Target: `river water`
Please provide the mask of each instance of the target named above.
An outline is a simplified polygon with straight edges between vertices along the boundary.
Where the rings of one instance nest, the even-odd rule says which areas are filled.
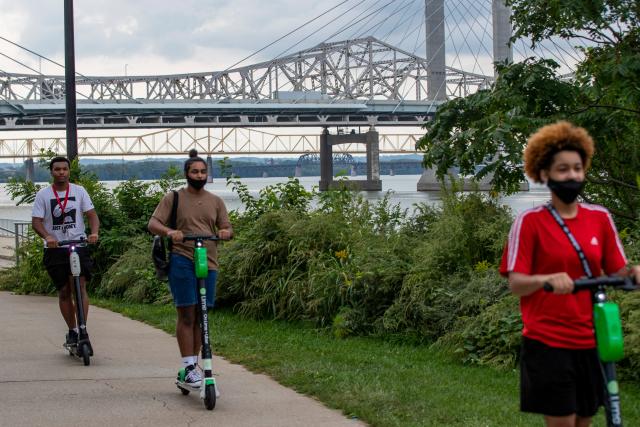
[[[379,192],[361,192],[364,197],[372,201],[381,199],[387,191],[391,191],[390,200],[393,204],[398,204],[404,209],[408,209],[412,213],[414,204],[419,203],[437,204],[440,200],[439,192],[417,192],[416,188],[420,175],[396,175],[394,176],[381,176],[383,191]],[[542,186],[531,185],[531,190],[500,199],[503,203],[511,207],[514,212],[518,213],[524,210],[543,203],[549,199],[549,192],[547,188]],[[16,206],[6,191],[5,184],[0,184],[0,219],[30,221],[31,215],[31,206]],[[217,179],[213,183],[207,184],[206,189],[222,197],[226,204],[228,210],[239,209],[243,207],[236,193],[226,186],[225,179]],[[266,178],[245,178],[241,181],[246,184],[252,195],[257,195],[259,191],[267,186],[287,181],[287,177],[270,177]],[[319,177],[302,177],[298,178],[307,191],[318,185]],[[105,181],[104,184],[111,189],[118,185],[120,181]],[[365,179],[366,177],[356,177],[352,179]]]

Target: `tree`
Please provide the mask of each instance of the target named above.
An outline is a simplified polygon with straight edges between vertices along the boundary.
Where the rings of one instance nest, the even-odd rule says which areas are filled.
[[[522,150],[529,134],[540,126],[567,114],[578,94],[574,86],[557,78],[555,71],[558,66],[553,61],[528,59],[524,62],[511,65],[498,64],[499,77],[491,89],[479,91],[465,98],[459,98],[448,102],[439,109],[435,118],[428,127],[428,131],[417,145],[425,151],[424,163],[426,167],[436,167],[437,175],[443,177],[452,166],[459,166],[461,174],[474,174],[476,165],[485,164],[484,168],[475,175],[479,178],[493,172],[492,184],[495,190],[506,193],[516,192],[523,177],[522,164]]]
[[[441,108],[417,146],[425,151],[425,167],[435,167],[440,177],[452,166],[459,166],[463,174],[474,173],[476,164],[485,163],[489,166],[475,176],[479,178],[490,172],[494,173],[492,184],[495,190],[510,193],[517,190],[517,182],[523,179],[521,164],[522,152],[528,135],[543,125],[561,119],[566,119],[587,129],[596,140],[596,152],[585,193],[586,200],[603,204],[620,218],[635,221],[640,209],[640,193],[638,189],[637,166],[640,159],[640,40],[640,6],[636,0],[507,0],[513,12],[514,39],[528,36],[534,48],[543,40],[553,37],[588,40],[590,47],[582,48],[584,59],[577,65],[575,76],[570,80],[563,79],[556,71],[558,67],[553,61],[528,59],[520,63],[498,65],[499,77],[491,88],[462,99],[451,100]]]

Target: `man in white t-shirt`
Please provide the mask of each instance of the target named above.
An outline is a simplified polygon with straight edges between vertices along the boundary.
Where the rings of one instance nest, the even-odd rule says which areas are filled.
[[[83,187],[69,182],[70,172],[70,161],[64,157],[56,157],[51,160],[49,167],[53,180],[53,184],[42,189],[37,193],[32,212],[32,228],[43,239],[45,247],[43,261],[47,271],[58,291],[60,310],[69,330],[66,339],[66,345],[74,345],[78,339],[78,332],[72,295],[73,283],[69,262],[68,248],[58,248],[58,241],[85,238],[90,245],[98,242],[99,220],[90,197]],[[84,318],[87,319],[89,303],[85,282],[91,278],[91,261],[86,247],[77,247],[81,263],[81,275],[80,280],[83,303]],[[87,216],[91,232],[86,236],[83,215]]]

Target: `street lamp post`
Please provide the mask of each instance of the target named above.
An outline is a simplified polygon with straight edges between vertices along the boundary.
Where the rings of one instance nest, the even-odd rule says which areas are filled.
[[[66,134],[67,156],[70,161],[73,161],[77,156],[78,151],[77,146],[77,125],[76,118],[77,114],[76,107],[75,66],[74,43],[73,6],[73,0],[64,0],[64,7],[65,48],[65,81],[66,121]]]

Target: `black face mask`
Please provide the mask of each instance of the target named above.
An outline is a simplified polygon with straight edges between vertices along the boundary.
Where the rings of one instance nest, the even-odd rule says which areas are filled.
[[[584,186],[585,181],[577,181],[572,179],[563,181],[556,181],[550,178],[547,180],[547,185],[554,194],[560,198],[565,204],[569,204],[573,203],[581,192]]]
[[[198,190],[202,189],[206,184],[207,182],[206,178],[205,180],[196,180],[191,178],[187,176],[186,178],[189,185],[190,186],[197,190]]]

